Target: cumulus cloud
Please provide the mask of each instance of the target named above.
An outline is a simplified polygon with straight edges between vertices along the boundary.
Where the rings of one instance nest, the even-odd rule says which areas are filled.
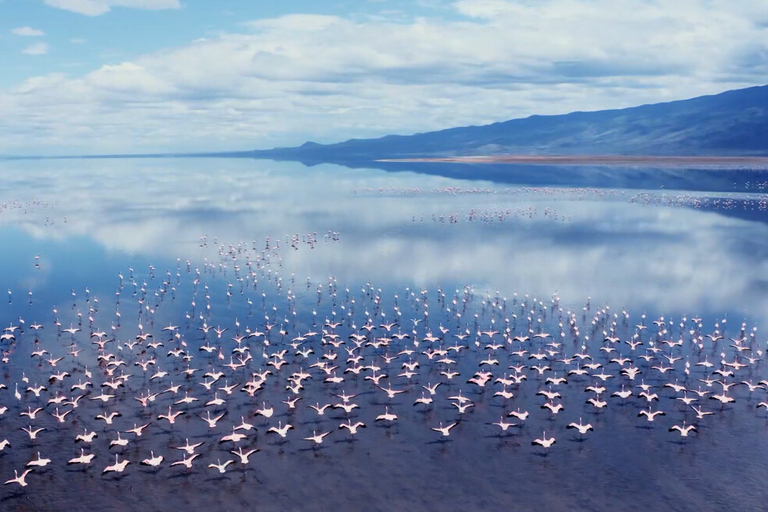
[[[48,51],[48,44],[41,42],[40,43],[36,43],[28,46],[21,50],[24,54],[36,56],[39,55],[45,55]]]
[[[30,37],[36,37],[43,36],[46,34],[42,30],[36,29],[29,26],[25,26],[16,28],[11,31],[14,35]]]
[[[97,16],[109,12],[112,7],[122,7],[154,10],[167,9],[177,9],[181,7],[178,0],[45,0],[45,4],[57,8],[70,11],[89,16]]]
[[[733,4],[724,0],[637,2],[554,0],[533,1],[463,0],[451,4],[454,16],[437,18],[359,17],[295,14],[246,22],[239,33],[223,33],[123,62],[116,62],[78,76],[34,77],[0,94],[0,113],[5,121],[0,130],[0,151],[34,140],[34,147],[73,148],[73,139],[86,151],[242,149],[297,144],[309,139],[324,142],[492,122],[529,115],[625,107],[708,94],[764,83],[768,7],[751,3]],[[79,5],[171,8],[176,2],[81,0]],[[75,5],[74,0],[48,0],[60,4]]]

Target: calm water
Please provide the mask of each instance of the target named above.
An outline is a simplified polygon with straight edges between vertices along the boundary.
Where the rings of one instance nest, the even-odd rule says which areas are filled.
[[[2,162],[0,292],[0,325],[15,337],[0,343],[5,355],[0,396],[0,438],[11,442],[0,454],[0,476],[4,482],[40,454],[52,461],[27,475],[28,486],[6,485],[0,491],[3,509],[113,510],[191,508],[271,510],[469,510],[531,507],[546,510],[758,510],[765,504],[768,452],[765,385],[753,391],[741,382],[768,380],[765,361],[768,301],[768,172],[709,171],[710,183],[729,183],[720,191],[701,192],[701,171],[688,188],[677,172],[674,187],[645,189],[637,181],[629,188],[520,186],[415,173],[227,159],[150,159]],[[637,414],[650,403],[639,395],[641,382],[659,395],[649,407],[666,412],[652,423]],[[185,440],[203,443],[190,470],[169,464],[182,459]],[[331,407],[321,416],[308,406],[340,403],[343,392],[359,407],[348,413]],[[295,410],[282,402],[292,397],[290,375],[307,371]],[[245,421],[255,425],[238,444],[219,440]],[[605,409],[588,404],[590,385],[604,385]],[[549,400],[538,392],[557,392],[564,409],[556,415],[541,406]],[[692,404],[714,414],[701,418],[679,398],[698,398],[696,391],[711,391]],[[117,455],[130,462],[123,473],[101,474]],[[240,390],[262,370],[272,371],[251,395]],[[96,455],[91,466],[66,464],[82,450]],[[669,428],[684,421],[698,428],[686,440]],[[267,431],[280,421],[294,426],[285,439]],[[558,440],[549,450],[531,443],[545,432]],[[478,370],[492,372],[485,387],[467,382]],[[139,464],[151,451],[166,458],[157,468]],[[581,419],[595,428],[584,436],[566,426]],[[207,391],[203,373],[221,370],[225,374]],[[367,424],[355,436],[338,426],[349,420]],[[245,466],[230,451],[258,448]],[[157,417],[169,409],[185,412],[173,424]],[[145,407],[135,399],[173,387]],[[462,414],[454,404],[459,393],[474,404]],[[91,445],[74,440],[84,430],[98,432]],[[314,432],[330,432],[320,446],[304,439]],[[712,398],[724,389],[736,401],[724,405]],[[568,373],[590,362],[603,364],[582,375]],[[223,474],[207,465],[237,459]],[[447,438],[432,430],[441,424],[454,426]],[[394,422],[375,421],[386,410],[399,416]],[[46,428],[33,441],[21,428]],[[634,392],[627,400],[610,395],[623,387]],[[101,331],[107,341],[101,350],[90,333]],[[400,376],[405,364],[419,363],[412,376]],[[200,419],[225,414],[213,429]],[[494,380],[523,376],[527,379],[507,386]],[[95,415],[119,411],[111,425]],[[507,414],[517,410],[530,412],[524,422]],[[502,419],[517,424],[504,431],[493,423]],[[284,367],[269,365],[285,349]],[[149,423],[141,437],[126,430]],[[102,384],[119,380],[129,376],[115,391]],[[129,444],[110,447],[118,432]],[[586,184],[611,171],[597,168]],[[432,405],[413,404],[421,396],[433,397]],[[634,381],[620,370],[638,367]],[[689,391],[680,393],[665,384],[683,384]],[[45,385],[38,398],[26,388]],[[352,335],[367,335],[357,350]],[[42,408],[34,420],[20,413]],[[326,374],[317,361],[339,368]],[[567,383],[548,383],[546,379],[566,376]],[[60,381],[49,379],[61,370],[69,373]],[[103,393],[116,395],[105,402],[93,398]],[[377,387],[368,377],[386,374]],[[391,399],[381,388],[402,391]],[[85,392],[71,386],[90,380]],[[273,416],[253,415],[271,406]],[[440,382],[434,397],[425,388]],[[356,374],[344,370],[375,365]],[[77,407],[65,404],[81,394]],[[224,404],[204,405],[218,396]],[[134,345],[140,333],[152,336]],[[186,395],[198,401],[178,404]]]

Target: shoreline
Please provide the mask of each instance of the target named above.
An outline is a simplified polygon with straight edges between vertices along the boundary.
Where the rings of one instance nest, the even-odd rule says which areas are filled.
[[[602,155],[494,155],[490,156],[467,156],[420,158],[388,159],[378,159],[377,162],[422,163],[461,163],[494,164],[559,165],[588,165],[611,166],[645,166],[684,167],[688,166],[727,167],[735,168],[742,167],[761,167],[768,168],[768,157],[762,156],[668,156]]]

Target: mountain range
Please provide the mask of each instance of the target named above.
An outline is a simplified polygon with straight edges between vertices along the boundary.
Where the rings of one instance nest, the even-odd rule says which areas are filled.
[[[480,126],[459,127],[410,135],[391,135],[374,139],[355,139],[325,145],[309,142],[297,147],[242,152],[232,156],[301,161],[308,164],[329,162],[356,165],[383,159],[439,158],[462,156],[527,155],[627,155],[662,156],[768,156],[768,85],[728,91],[718,94],[677,101],[644,105],[630,108],[544,116],[538,115]]]

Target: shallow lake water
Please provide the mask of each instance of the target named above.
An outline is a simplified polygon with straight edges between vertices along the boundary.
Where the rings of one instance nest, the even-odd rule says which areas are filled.
[[[697,171],[696,180],[685,182],[678,170],[673,189],[658,186],[665,173],[644,169],[654,187],[599,188],[593,178],[613,171],[597,167],[584,185],[532,186],[418,173],[239,159],[176,159],[2,161],[4,187],[0,193],[0,326],[3,330],[0,435],[11,443],[0,452],[0,479],[9,481],[39,455],[50,463],[32,468],[23,487],[13,482],[0,488],[2,510],[165,510],[185,507],[195,510],[482,510],[530,508],[550,510],[758,510],[768,497],[768,420],[765,351],[768,347],[768,172]],[[170,464],[184,459],[185,442],[201,444],[191,468]],[[702,192],[702,175],[729,186]],[[123,472],[102,472],[117,460],[130,462]],[[258,449],[244,465],[232,451]],[[67,464],[82,453],[95,455],[90,464]],[[153,453],[164,458],[157,468],[140,463]],[[568,425],[580,422],[594,426],[584,435]],[[285,439],[268,429],[291,423]],[[549,449],[533,442],[543,436],[557,440]],[[686,438],[670,428],[696,425]],[[93,442],[76,441],[76,435],[94,431]],[[354,435],[340,424],[365,423]],[[208,465],[233,460],[222,473]],[[221,439],[235,432],[246,436],[238,442]],[[664,411],[651,422],[639,413]],[[321,445],[307,438],[328,432]],[[478,372],[489,374],[482,386],[475,381]],[[109,423],[95,416],[120,413]],[[205,419],[225,415],[212,428]],[[147,424],[140,436],[128,430]],[[447,436],[434,429],[453,425]],[[557,414],[543,405],[564,406]],[[162,417],[181,411],[172,423]],[[527,411],[525,420],[508,414]]]

